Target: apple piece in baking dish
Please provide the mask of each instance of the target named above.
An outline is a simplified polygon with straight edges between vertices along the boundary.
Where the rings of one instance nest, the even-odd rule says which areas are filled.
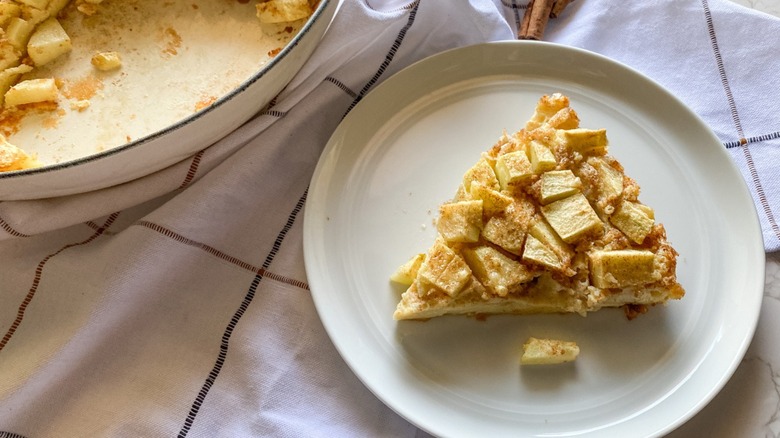
[[[27,45],[27,51],[28,55],[36,66],[40,66],[48,63],[72,50],[72,44],[70,38],[56,18],[51,17],[42,22],[31,36]]]

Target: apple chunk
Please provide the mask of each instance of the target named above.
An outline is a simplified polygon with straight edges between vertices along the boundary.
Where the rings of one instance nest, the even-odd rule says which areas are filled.
[[[642,243],[647,235],[652,231],[654,224],[654,220],[652,216],[652,210],[649,211],[639,204],[627,201],[623,201],[612,216],[609,221],[619,229],[634,242],[638,244]]]
[[[557,364],[574,361],[580,353],[580,348],[575,342],[552,339],[539,339],[531,337],[523,345],[523,352],[521,358],[521,365],[546,365]]]
[[[482,228],[483,200],[472,200],[443,204],[439,209],[440,214],[437,224],[437,230],[446,241],[451,242],[478,242]]]
[[[8,90],[5,95],[5,106],[14,106],[26,104],[53,101],[58,100],[58,89],[54,79],[49,78],[43,79],[31,79],[20,82],[15,85]]]
[[[542,204],[547,204],[572,195],[580,191],[582,184],[580,179],[574,175],[572,171],[567,169],[567,170],[552,171],[546,172],[541,176],[541,200]]]
[[[427,257],[423,252],[414,256],[408,261],[402,265],[391,275],[390,279],[391,281],[409,286],[413,283],[418,274],[420,267]]]
[[[24,51],[35,26],[33,22],[17,17],[13,17],[9,19],[7,26],[4,28],[5,34],[5,40],[13,46],[17,50],[21,52]]]
[[[660,276],[655,269],[655,255],[651,251],[643,250],[620,250],[608,251],[600,250],[589,254],[592,285],[601,288],[611,288],[633,286],[651,283],[659,280]]]
[[[542,213],[552,227],[566,243],[572,243],[576,241],[586,234],[603,227],[603,224],[585,197],[581,192],[551,203],[542,207]]]
[[[494,294],[503,297],[519,288],[521,284],[525,283],[533,279],[533,275],[527,268],[517,261],[505,255],[498,250],[489,246],[478,246],[478,247],[464,249],[463,254],[466,261],[474,274],[483,285]]]
[[[21,8],[16,4],[12,3],[8,3],[2,2],[0,5],[0,26],[6,27],[11,18],[19,17],[21,12]]]
[[[468,266],[461,256],[450,248],[441,240],[437,240],[420,266],[417,273],[418,287],[418,293],[422,296],[426,295],[434,290],[440,290],[451,296],[455,296],[458,292],[462,290],[471,278],[472,273]]]
[[[502,190],[508,190],[511,185],[515,185],[529,180],[533,174],[532,169],[532,165],[524,151],[517,151],[504,154],[498,157],[495,167],[495,172],[500,184]]]
[[[529,145],[529,158],[531,163],[532,171],[537,174],[550,170],[552,170],[556,167],[557,162],[551,150],[544,145],[534,140],[532,140]]]
[[[37,67],[50,62],[62,55],[72,50],[72,44],[70,38],[56,18],[52,17],[42,22],[31,36],[27,45],[27,50],[28,54]]]
[[[557,130],[557,138],[570,149],[583,154],[594,153],[600,153],[605,151],[608,143],[605,129],[592,130],[590,129],[577,128],[568,130]]]

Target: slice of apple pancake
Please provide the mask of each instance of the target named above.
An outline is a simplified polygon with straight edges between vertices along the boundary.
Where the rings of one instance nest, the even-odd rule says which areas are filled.
[[[393,315],[395,319],[424,319],[449,314],[470,314],[586,313],[606,307],[623,307],[630,319],[646,311],[648,306],[682,298],[685,292],[676,279],[676,252],[668,242],[663,225],[656,223],[653,210],[638,200],[640,189],[636,182],[626,175],[620,163],[609,154],[606,130],[579,128],[579,119],[566,96],[557,93],[540,99],[533,116],[521,130],[512,135],[506,134],[465,173],[454,198],[440,207],[437,222],[437,238],[427,253],[416,255],[391,275],[391,280],[408,285]]]

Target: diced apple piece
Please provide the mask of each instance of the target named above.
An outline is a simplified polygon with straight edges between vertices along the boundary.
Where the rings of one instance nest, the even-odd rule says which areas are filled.
[[[121,67],[122,63],[121,58],[118,52],[112,51],[107,52],[101,52],[96,54],[92,56],[91,60],[91,64],[97,69],[101,71],[108,71],[117,69]]]
[[[12,44],[4,40],[0,40],[0,72],[5,70],[20,65],[20,52],[14,48]]]
[[[541,200],[542,204],[547,204],[572,195],[580,191],[582,186],[582,182],[578,177],[574,175],[572,171],[567,169],[558,171],[549,171],[542,174],[541,179]]]
[[[479,246],[475,248],[464,248],[463,254],[466,261],[479,281],[490,291],[494,294],[502,297],[515,290],[522,284],[531,280],[533,276],[524,265],[502,253],[493,247],[485,246]]]
[[[17,4],[8,2],[0,2],[0,27],[5,27],[9,22],[11,18],[18,17],[20,16],[21,8]]]
[[[262,0],[256,4],[257,15],[261,22],[266,23],[275,23],[295,21],[306,18],[313,12],[308,0]]]
[[[44,10],[47,6],[49,2],[49,0],[15,0],[21,3],[27,5],[40,10]]]
[[[56,18],[52,17],[40,23],[35,31],[30,38],[27,47],[28,54],[35,64],[37,66],[45,65],[62,55],[71,51],[72,47],[71,39]]]
[[[520,256],[522,250],[526,234],[523,230],[512,223],[512,219],[504,215],[498,215],[490,218],[486,223],[482,231],[482,235],[486,240],[495,244],[501,247],[507,251]]]
[[[391,281],[409,286],[412,284],[417,276],[419,269],[426,257],[424,253],[421,253],[414,256],[409,260],[398,268],[390,277]]]
[[[481,155],[481,159],[485,160],[489,165],[495,172],[495,169],[496,157],[488,153],[484,152]]]
[[[577,193],[568,197],[564,198],[542,207],[542,214],[556,232],[565,242],[570,243],[574,242],[588,233],[603,227],[602,222],[588,201],[582,193]]]
[[[575,342],[550,339],[538,339],[531,336],[523,346],[523,352],[520,361],[522,365],[546,365],[557,364],[574,361],[578,357],[580,350],[578,346]]]
[[[567,130],[559,130],[555,133],[559,141],[566,145],[570,150],[585,154],[593,152],[604,152],[608,143],[605,129],[592,130],[590,129],[578,128]]]
[[[31,66],[24,64],[22,64],[15,67],[8,68],[0,72],[0,106],[4,101],[4,97],[6,93],[18,80],[21,75],[32,70]]]
[[[638,203],[636,203],[635,206],[643,211],[645,215],[649,218],[654,220],[654,210],[650,207],[644,204]]]
[[[20,64],[20,65],[13,67],[8,68],[0,72],[0,82],[5,82],[6,80],[15,82],[16,78],[21,75],[29,72],[33,70],[32,66],[25,64]]]
[[[428,294],[431,290],[431,286],[446,293],[451,296],[455,296],[467,284],[470,279],[472,274],[470,268],[462,258],[441,240],[437,239],[418,271],[417,279],[421,283],[417,293]]]
[[[10,88],[5,94],[5,106],[14,106],[26,104],[50,101],[56,101],[58,98],[58,89],[54,79],[49,78],[43,79],[31,79],[20,82]]]
[[[623,191],[623,174],[618,170],[609,165],[603,158],[597,157],[592,157],[587,160],[596,170],[598,174],[598,187],[600,192],[608,198],[612,198],[620,196]]]
[[[52,16],[51,12],[48,12],[48,8],[43,9],[39,9],[30,7],[24,8],[23,6],[21,17],[23,18],[35,26]]]
[[[6,40],[18,51],[26,51],[27,43],[35,27],[33,23],[29,21],[16,17],[12,17],[9,21],[5,31]]]
[[[545,220],[541,218],[537,218],[532,224],[529,230],[529,234],[546,246],[552,249],[553,251],[564,264],[568,264],[571,260],[573,256],[573,252],[567,243],[563,241],[560,237]]]
[[[532,170],[536,175],[556,168],[557,162],[554,155],[550,149],[544,145],[534,140],[532,140],[529,145],[529,154]]]
[[[499,213],[505,210],[513,201],[512,197],[505,195],[498,191],[487,187],[480,182],[476,181],[471,183],[470,195],[474,199],[481,199],[483,202],[483,211],[485,215],[491,216]]]
[[[634,242],[638,244],[642,243],[647,235],[651,232],[654,224],[654,219],[648,216],[644,209],[635,203],[627,201],[623,201],[618,207],[610,218],[610,222]]]
[[[500,185],[493,168],[483,157],[471,168],[463,175],[463,186],[467,192],[471,192],[471,184],[475,181],[479,182],[489,189],[500,190]]]
[[[594,251],[589,254],[591,282],[595,286],[601,288],[618,288],[652,283],[659,280],[660,276],[654,268],[655,262],[655,256],[651,251],[643,250],[628,250],[600,251]]]
[[[532,205],[516,202],[511,205],[501,214],[493,216],[486,222],[482,231],[482,238],[497,245],[509,252],[517,255],[521,255],[526,233],[525,231],[534,212]]]
[[[530,234],[526,240],[525,247],[522,256],[523,261],[526,261],[538,264],[554,270],[564,270],[564,264],[557,254],[549,247]]]
[[[478,242],[482,226],[483,200],[474,200],[443,204],[439,207],[439,217],[437,221],[437,229],[440,235],[448,242]]]
[[[524,151],[516,151],[501,155],[497,159],[495,165],[495,172],[502,190],[507,190],[510,186],[522,183],[529,180],[533,175],[531,163]]]

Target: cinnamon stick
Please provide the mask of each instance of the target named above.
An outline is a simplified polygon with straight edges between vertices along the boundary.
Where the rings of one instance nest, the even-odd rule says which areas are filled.
[[[565,9],[567,5],[573,1],[574,0],[555,0],[552,9],[550,13],[550,18],[555,18],[560,15],[561,12]]]
[[[572,0],[531,0],[528,4],[520,24],[520,28],[518,32],[518,38],[522,39],[541,40],[549,18],[554,18],[558,16]]]
[[[524,39],[541,40],[553,6],[554,0],[530,0],[522,21],[519,38]]]
[[[518,30],[518,39],[527,39],[528,30],[530,22],[531,13],[530,13],[532,9],[534,4],[534,0],[530,0],[526,8],[520,24],[520,28]]]

